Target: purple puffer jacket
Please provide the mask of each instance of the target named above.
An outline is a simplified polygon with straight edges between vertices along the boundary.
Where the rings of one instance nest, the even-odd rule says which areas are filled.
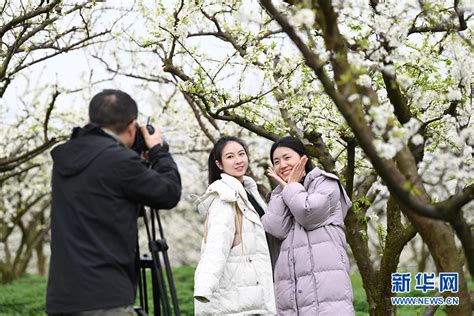
[[[346,249],[347,245],[345,237],[343,220],[352,204],[349,198],[334,174],[326,173],[315,167],[306,177],[303,186],[299,183],[290,183],[283,190],[280,185],[273,191],[265,214],[261,219],[266,231],[283,241],[274,272],[276,298],[278,315],[354,315],[352,287],[349,275],[349,265]]]

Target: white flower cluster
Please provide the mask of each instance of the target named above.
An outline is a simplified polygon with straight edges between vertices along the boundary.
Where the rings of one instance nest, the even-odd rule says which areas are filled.
[[[290,23],[297,26],[302,25],[306,27],[311,28],[315,22],[315,15],[312,9],[304,8],[303,9],[297,10],[294,15],[290,17]]]
[[[0,210],[0,218],[4,224],[5,222],[9,228],[13,227],[14,225],[13,221],[15,212],[14,213],[14,209],[9,200],[9,196],[5,195],[4,195],[2,208]]]
[[[2,198],[0,206],[0,219],[10,227],[13,227],[14,223],[15,215],[16,211],[16,207],[18,203],[17,198],[17,190],[14,190],[18,187],[18,183],[11,184],[10,181],[6,180],[2,184],[1,190]]]
[[[380,218],[375,212],[370,212],[372,213],[367,214],[367,216],[371,222],[377,222],[381,219]]]
[[[375,15],[373,24],[376,32],[383,33],[388,40],[391,47],[398,47],[404,44],[407,39],[408,30],[411,26],[412,22],[418,11],[413,9],[418,9],[417,5],[409,2],[405,3],[400,3],[400,1],[384,1],[377,4],[377,9],[380,15]]]
[[[364,74],[360,76],[359,77],[357,80],[357,84],[366,87],[370,87],[372,84],[372,80],[370,76],[366,74]]]
[[[432,197],[437,201],[446,199],[447,198],[456,192],[456,189],[462,178],[468,176],[460,169],[461,158],[456,156],[449,152],[441,150],[439,150],[434,153],[426,153],[423,161],[420,165],[420,172]]]
[[[385,143],[384,141],[379,139],[375,139],[374,141],[374,145],[376,150],[380,156],[384,159],[390,159],[394,157],[401,148],[400,143],[400,142]]]
[[[403,73],[399,74],[397,74],[397,82],[403,90],[407,90],[413,86],[415,82],[415,79]]]
[[[451,57],[450,59],[452,64],[449,69],[449,71],[453,78],[454,82],[459,82],[461,85],[466,87],[469,86],[472,80],[472,75],[474,72],[474,52],[462,42],[462,39],[453,37],[452,36],[445,46],[447,51],[444,53]]]
[[[413,136],[411,140],[412,143],[417,146],[417,145],[421,145],[423,143],[424,139],[422,135],[418,134],[417,134]]]
[[[458,89],[454,89],[450,88],[446,97],[448,101],[457,101],[462,99],[462,93]]]
[[[354,67],[358,69],[367,69],[375,64],[374,62],[368,59],[360,52],[354,52],[350,51],[348,54],[348,62]]]
[[[403,147],[407,145],[410,138],[415,145],[423,143],[423,138],[420,134],[416,134],[421,124],[415,119],[413,118],[403,126],[394,126],[388,133],[388,141],[386,142],[381,139],[374,140],[374,145],[377,151],[382,158],[386,159],[390,159],[394,157]]]
[[[372,106],[369,111],[370,118],[368,119],[372,121],[372,129],[376,135],[380,135],[385,132],[389,118],[393,116],[393,108],[389,102],[385,102],[377,106]]]
[[[412,97],[411,106],[413,110],[420,111],[421,113],[419,117],[422,120],[429,120],[434,115],[439,115],[444,111],[445,107],[439,106],[445,103],[441,102],[441,94],[437,91],[431,90],[426,90],[419,88],[412,92]]]
[[[470,125],[459,132],[455,118],[446,115],[432,131],[434,136],[428,139],[426,145],[427,149],[423,160],[419,165],[419,169],[423,180],[427,185],[429,193],[437,200],[443,200],[454,194],[470,183],[474,180],[474,167],[473,150],[472,146],[474,143],[474,127]]]

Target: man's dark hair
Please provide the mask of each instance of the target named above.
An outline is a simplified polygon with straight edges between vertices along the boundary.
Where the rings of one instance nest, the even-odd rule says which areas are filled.
[[[240,139],[234,136],[224,136],[217,141],[214,146],[210,153],[208,160],[208,180],[209,184],[210,184],[217,180],[221,179],[221,174],[223,171],[219,169],[215,162],[216,160],[222,163],[222,152],[224,148],[228,142],[236,142],[240,144],[244,149],[247,154],[248,152],[245,143]]]
[[[272,146],[270,152],[270,157],[272,164],[274,164],[273,155],[274,151],[279,147],[285,147],[289,148],[293,150],[301,156],[305,155],[309,158],[310,157],[307,152],[303,143],[298,139],[294,137],[290,136],[286,136],[277,140]],[[307,174],[311,171],[314,167],[311,161],[311,159],[308,159],[305,165],[305,170]]]
[[[138,111],[136,102],[126,93],[120,90],[106,89],[94,96],[90,102],[89,107],[89,118],[90,122],[111,130],[116,133],[122,133],[133,120],[137,118]]]

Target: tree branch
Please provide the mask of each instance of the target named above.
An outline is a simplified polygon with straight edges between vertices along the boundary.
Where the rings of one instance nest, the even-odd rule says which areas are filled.
[[[200,128],[209,140],[214,144],[215,144],[217,140],[216,140],[204,124],[204,123],[201,119],[201,117],[198,109],[197,108],[197,104],[196,106],[192,97],[188,92],[182,91],[182,93],[185,99],[190,106],[192,110]]]
[[[45,120],[43,125],[44,135],[44,142],[48,142],[49,138],[48,137],[48,128],[49,120],[57,98],[60,94],[60,93],[56,86],[56,88],[55,91],[52,96],[52,100],[50,102],[48,107],[46,111]]]
[[[416,18],[413,22],[413,26],[408,30],[408,35],[416,33],[425,33],[429,32],[433,33],[442,32],[446,32],[463,31],[467,29],[467,24],[466,20],[464,16],[464,12],[459,8],[459,0],[454,0],[454,13],[452,13],[458,20],[459,24],[457,25],[453,24],[449,21],[445,21],[431,26],[415,26]]]
[[[3,27],[0,28],[0,40],[5,34],[5,33],[17,25],[22,23],[32,18],[45,13],[49,13],[53,8],[61,2],[61,0],[55,0],[43,7],[40,7],[35,10],[26,13],[17,17],[13,18],[10,22],[6,23]],[[5,4],[7,3],[6,1]]]
[[[389,72],[382,70],[382,75],[387,93],[389,99],[394,108],[394,112],[400,123],[403,125],[409,121],[412,116],[408,107],[408,105],[404,96],[402,93],[399,85],[394,74],[390,74]]]
[[[351,139],[347,140],[347,144],[346,148],[347,152],[347,166],[345,170],[344,176],[346,181],[345,184],[345,188],[349,198],[351,198],[353,193],[354,187],[355,164],[355,154],[356,144],[355,140],[351,138]]]
[[[4,173],[4,172],[12,170],[19,166],[25,162],[28,161],[42,153],[60,141],[59,139],[53,138],[46,142],[36,148],[21,155],[20,156],[7,158],[8,157],[0,158],[0,173]]]
[[[308,48],[289,23],[287,19],[274,7],[270,0],[259,0],[272,17],[273,16],[295,44],[302,54],[305,59],[306,64],[313,70],[322,84],[326,93],[330,96],[350,127],[362,148],[374,167],[385,182],[391,193],[395,195],[400,203],[404,204],[408,208],[424,216],[437,219],[449,220],[453,215],[451,211],[453,206],[461,207],[473,199],[472,194],[466,193],[461,197],[455,196],[453,202],[445,201],[446,203],[429,204],[420,200],[419,196],[412,190],[405,190],[407,181],[406,177],[402,174],[391,160],[384,160],[380,158],[373,144],[375,137],[365,120],[364,115],[360,108],[355,103],[347,101],[346,94],[341,95],[336,89],[332,81],[325,72],[320,58]],[[333,10],[326,2],[322,1],[321,8],[328,10]],[[332,67],[337,71],[343,71],[342,66]],[[327,23],[335,23],[334,19]],[[338,40],[333,39],[332,42],[338,42]]]

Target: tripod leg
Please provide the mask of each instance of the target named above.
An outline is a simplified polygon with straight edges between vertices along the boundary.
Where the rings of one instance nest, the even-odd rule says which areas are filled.
[[[164,234],[159,213],[158,210],[153,210],[156,214],[157,222],[158,222],[161,240],[161,250],[163,254],[163,258],[167,276],[168,283],[170,291],[175,316],[180,316],[180,312],[178,302],[176,291],[171,269],[168,253],[167,254],[168,247]]]
[[[165,316],[171,315],[171,310],[170,305],[167,294],[162,272],[159,255],[158,254],[159,248],[158,244],[155,239],[155,237],[151,234],[147,216],[144,214],[143,216],[149,242],[149,246],[152,257],[152,269],[154,278],[152,279],[156,280],[157,287],[154,290],[154,301],[161,301],[163,309],[163,312]],[[159,306],[155,306],[155,315],[159,315],[160,310]]]
[[[157,278],[156,273],[154,269],[151,270],[152,274],[152,281],[153,295],[153,299],[154,315],[157,316],[161,316],[161,304],[160,300],[161,296],[161,291],[157,283]]]
[[[173,278],[168,255],[166,249],[163,253],[163,256],[167,275],[168,283],[170,288],[170,292],[173,306],[175,315],[178,316],[180,315],[179,307],[177,297],[176,291]]]
[[[138,267],[138,285],[139,305],[140,303],[139,309],[141,310],[145,309],[145,312],[148,312],[147,305],[147,299],[146,278],[146,266],[145,262],[141,260],[140,253],[140,249],[139,244],[137,239],[136,252],[136,263]]]
[[[153,261],[154,267],[155,279],[157,283],[157,291],[155,291],[155,295],[158,293],[162,303],[163,303],[163,314],[167,316],[172,315],[169,301],[165,283],[163,276],[163,272],[160,260],[158,253],[159,249],[158,242],[156,241],[150,241],[150,248],[152,249]],[[159,315],[156,308],[155,309],[155,315]]]
[[[140,290],[141,298],[141,306],[143,306],[146,313],[150,312],[149,311],[148,302],[147,283],[146,276],[146,268],[143,268],[141,272],[141,280],[143,280],[142,283]]]

